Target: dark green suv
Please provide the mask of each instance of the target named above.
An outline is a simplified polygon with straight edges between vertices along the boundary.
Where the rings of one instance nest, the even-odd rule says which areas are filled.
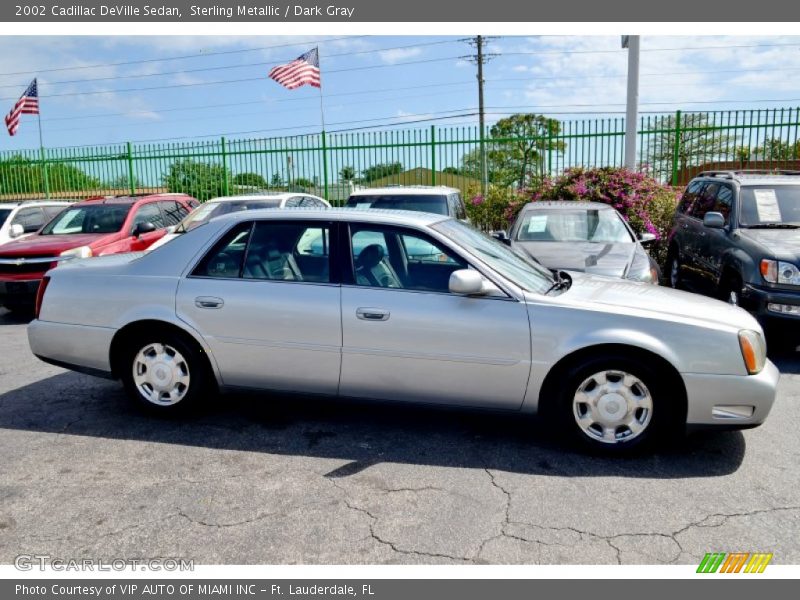
[[[762,324],[770,337],[791,342],[793,347],[800,344],[800,171],[705,171],[690,182],[677,208],[670,236],[666,270],[672,287],[683,287],[737,304],[754,314]]]

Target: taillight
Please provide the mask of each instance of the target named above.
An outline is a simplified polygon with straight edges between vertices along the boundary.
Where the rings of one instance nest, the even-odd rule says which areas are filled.
[[[50,276],[44,276],[40,283],[38,287],[36,296],[35,301],[35,307],[34,316],[37,320],[39,317],[44,295],[47,287],[50,281]]]

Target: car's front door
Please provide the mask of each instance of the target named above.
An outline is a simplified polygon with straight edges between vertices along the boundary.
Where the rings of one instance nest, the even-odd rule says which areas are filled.
[[[697,257],[702,277],[700,288],[707,293],[715,293],[721,275],[722,259],[731,243],[729,229],[734,193],[732,186],[722,183],[717,190],[714,203],[710,211],[719,212],[725,219],[725,228],[719,229],[704,227],[698,239],[697,248]]]
[[[530,327],[524,304],[507,297],[468,297],[450,293],[448,289],[449,275],[456,269],[470,268],[466,260],[440,242],[414,229],[351,224],[346,235],[342,235],[343,255],[349,258],[343,266],[342,307],[343,342],[340,393],[345,396],[512,409],[519,408],[523,400],[531,366]]]
[[[128,251],[141,251],[146,249],[152,244],[163,236],[165,225],[164,218],[157,202],[151,202],[142,205],[138,208],[133,216],[132,222],[128,234],[130,236],[127,241],[129,245]],[[137,226],[145,223],[151,223],[157,228],[153,231],[147,232],[135,235],[135,230]]]
[[[331,276],[329,242],[333,226],[323,221],[265,220],[240,224],[225,234],[180,284],[177,295],[177,315],[199,331],[208,344],[219,368],[224,385],[336,395],[339,381],[341,343],[340,287]]]

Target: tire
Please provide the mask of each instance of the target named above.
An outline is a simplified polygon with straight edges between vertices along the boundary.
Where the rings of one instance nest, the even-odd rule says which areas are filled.
[[[675,289],[682,289],[681,264],[678,251],[673,247],[670,251],[667,258],[666,271],[667,279],[670,286]]]
[[[622,354],[612,354],[587,360],[567,370],[557,406],[557,414],[561,430],[578,446],[593,453],[616,456],[634,454],[653,448],[666,437],[666,433],[675,430],[678,402],[673,390],[670,384],[671,378],[647,362]]]
[[[210,390],[215,391],[216,386],[206,358],[196,344],[187,341],[184,337],[171,332],[156,332],[138,335],[127,342],[121,354],[120,375],[129,399],[139,407],[154,414],[165,415],[180,415],[196,409],[203,403]]]

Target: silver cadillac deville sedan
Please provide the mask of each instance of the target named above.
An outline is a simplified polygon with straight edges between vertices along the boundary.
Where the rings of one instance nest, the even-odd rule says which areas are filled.
[[[70,261],[49,272],[39,290],[36,319],[27,328],[32,352],[44,361],[86,373],[121,379],[131,399],[159,413],[182,411],[222,390],[244,388],[505,410],[544,415],[574,439],[602,452],[624,453],[696,426],[747,428],[763,423],[774,401],[779,372],[767,358],[761,327],[746,311],[722,302],[662,287],[574,272],[553,272],[461,222],[439,215],[399,211],[286,209],[248,211],[217,218],[148,254],[129,254]]]

